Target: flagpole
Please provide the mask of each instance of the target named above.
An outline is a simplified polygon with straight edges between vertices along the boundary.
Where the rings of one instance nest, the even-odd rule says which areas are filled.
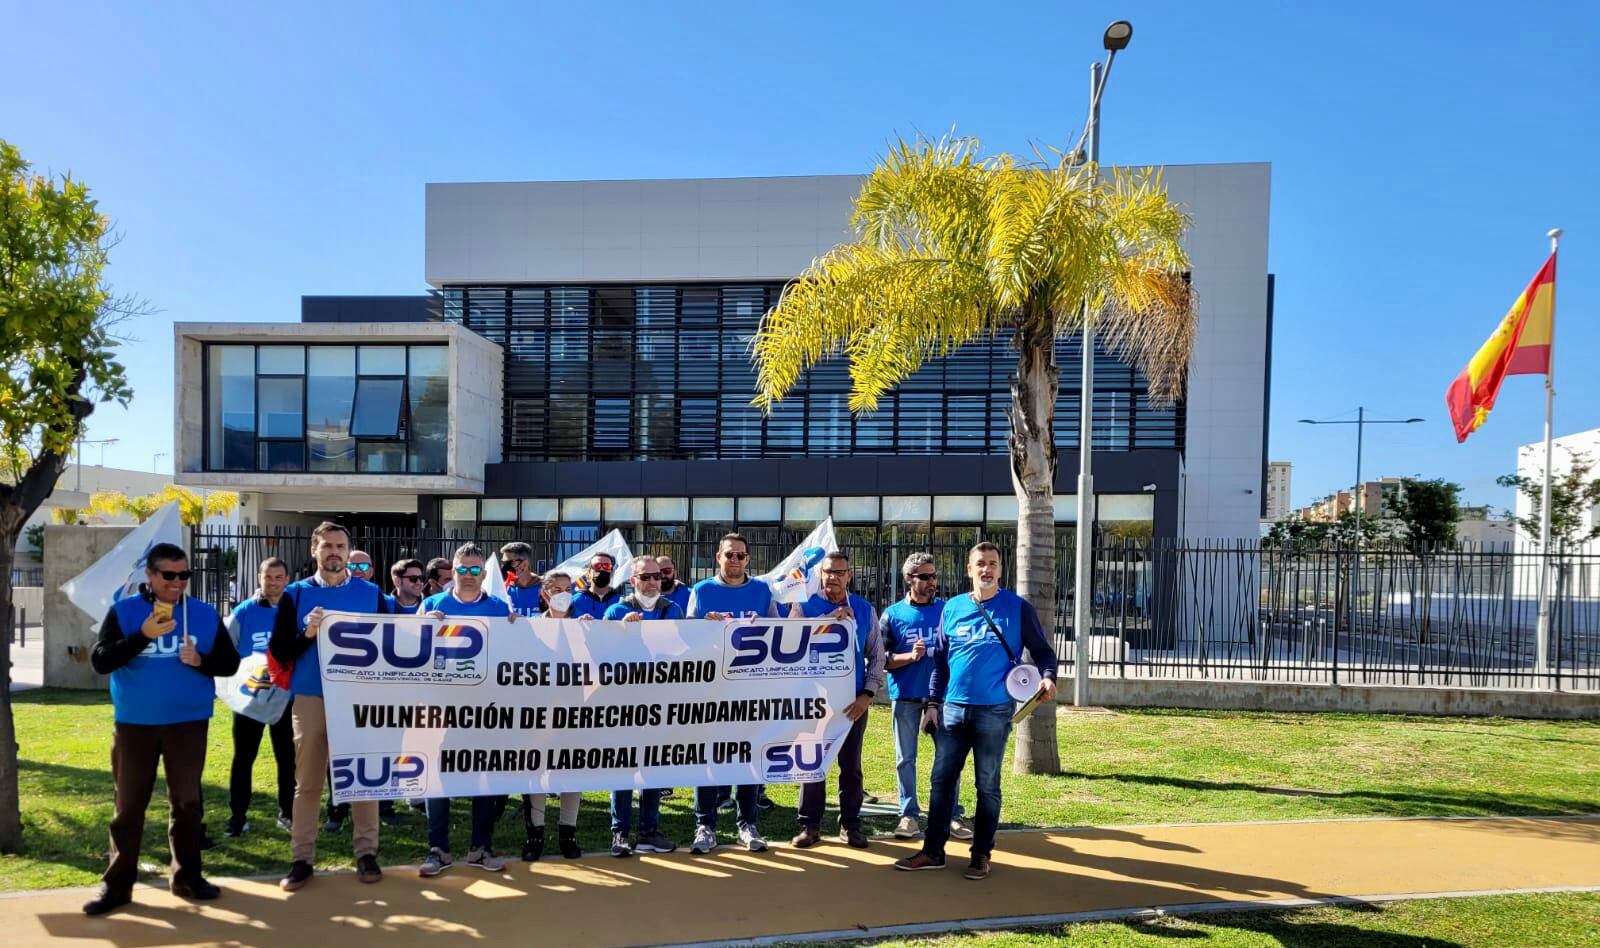
[[[1545,456],[1541,506],[1540,539],[1540,562],[1536,652],[1536,670],[1543,675],[1549,673],[1550,633],[1550,616],[1549,611],[1552,526],[1553,439],[1554,362],[1555,308],[1555,280],[1550,285],[1551,298],[1550,335],[1546,369],[1546,411],[1544,431]],[[1551,259],[1555,259],[1562,230],[1556,227],[1546,233],[1551,242]]]

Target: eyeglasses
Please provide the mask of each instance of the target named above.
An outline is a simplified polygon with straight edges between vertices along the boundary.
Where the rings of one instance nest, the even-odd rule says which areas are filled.
[[[411,582],[420,582],[424,581],[424,577],[419,574],[409,574],[407,575],[403,575],[399,577],[402,581]]]
[[[659,572],[645,573],[637,574],[632,578],[636,581],[659,581],[663,578],[663,574]]]
[[[364,573],[370,571],[372,567],[370,563],[353,563],[348,565],[351,570]]]
[[[847,568],[845,569],[826,569],[822,570],[823,575],[834,577],[838,577],[847,576],[851,571]]]
[[[933,573],[919,573],[911,574],[910,579],[926,582],[933,582],[937,580],[937,573]]]
[[[165,581],[182,581],[186,582],[191,579],[193,572],[189,570],[180,571],[162,570],[155,570]]]
[[[745,560],[749,558],[748,552],[734,551],[725,551],[721,554],[724,558],[734,560]]]
[[[484,567],[475,565],[473,566],[457,566],[453,569],[457,575],[463,575],[480,576],[484,571]]]

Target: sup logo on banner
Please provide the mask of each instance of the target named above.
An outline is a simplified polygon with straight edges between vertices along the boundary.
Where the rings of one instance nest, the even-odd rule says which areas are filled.
[[[416,684],[478,685],[487,678],[486,627],[476,620],[456,618],[446,623],[424,622],[403,624],[378,620],[339,620],[326,629],[323,676],[330,680]]]
[[[368,753],[335,757],[331,764],[333,787],[343,800],[391,799],[397,796],[411,797],[422,795],[426,788],[427,761],[423,756],[415,754],[394,754]]]
[[[732,627],[724,654],[723,678],[733,679],[838,677],[850,674],[848,652],[851,646],[849,629],[840,623],[808,624],[741,625]]]
[[[768,745],[764,748],[765,782],[811,782],[825,778],[823,763],[833,741],[810,740]]]

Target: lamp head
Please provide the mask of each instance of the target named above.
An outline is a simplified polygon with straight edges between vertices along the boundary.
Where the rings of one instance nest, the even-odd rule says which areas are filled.
[[[1103,36],[1103,46],[1108,51],[1119,51],[1126,48],[1131,40],[1132,30],[1131,22],[1124,20],[1118,20],[1109,25],[1106,29]]]

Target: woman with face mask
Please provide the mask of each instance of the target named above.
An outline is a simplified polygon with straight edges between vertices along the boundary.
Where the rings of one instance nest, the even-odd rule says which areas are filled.
[[[524,821],[526,836],[522,854],[523,861],[535,861],[541,857],[545,848],[546,792],[523,795]],[[567,619],[572,618],[593,619],[592,615],[573,616],[574,598],[571,592],[572,579],[566,573],[552,572],[543,576],[542,593],[547,607],[537,618]],[[577,822],[581,793],[561,793],[558,830],[558,846],[563,857],[571,859],[579,858],[582,853],[577,841]]]

